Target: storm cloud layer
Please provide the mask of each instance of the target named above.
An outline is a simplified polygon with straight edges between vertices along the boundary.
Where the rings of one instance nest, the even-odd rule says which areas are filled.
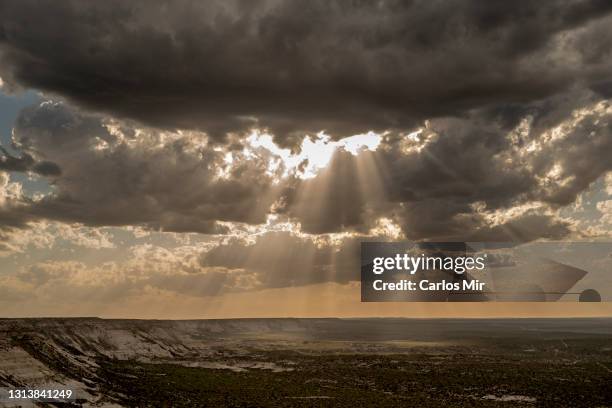
[[[520,127],[507,133],[498,122],[476,117],[465,119],[436,119],[410,137],[388,137],[375,152],[363,152],[358,155],[340,151],[333,158],[329,166],[312,179],[299,181],[287,188],[279,211],[299,220],[303,231],[316,234],[350,230],[368,232],[382,216],[392,218],[402,229],[406,238],[419,240],[426,239],[484,241],[528,241],[539,238],[560,239],[569,233],[569,222],[556,217],[541,208],[555,209],[574,203],[581,192],[612,169],[612,110],[608,103],[601,103],[569,117],[552,129],[541,130],[534,126]],[[541,207],[538,211],[529,207],[535,204]]]
[[[54,179],[54,193],[20,208],[19,213],[34,218],[45,218],[91,225],[143,225],[149,228],[181,232],[222,233],[223,229],[215,221],[230,221],[250,223],[263,223],[272,199],[265,197],[271,187],[270,177],[264,173],[267,164],[261,160],[243,161],[224,174],[224,154],[206,146],[206,139],[200,134],[165,133],[152,129],[135,129],[106,122],[97,116],[83,113],[59,103],[45,102],[38,106],[24,110],[16,121],[13,133],[13,143],[30,155],[45,158],[62,166],[62,176]]]
[[[294,147],[303,134],[324,131],[336,138],[370,131],[406,131],[428,117],[462,115],[471,109],[482,108],[505,111],[503,118],[510,122],[530,103],[578,86],[608,95],[612,84],[609,73],[611,67],[609,17],[611,2],[597,0],[515,1],[326,1],[187,1],[21,1],[4,1],[0,6],[0,41],[2,78],[8,84],[39,89],[68,98],[78,104],[125,118],[136,119],[153,126],[199,129],[208,132],[215,140],[225,140],[227,132],[239,133],[255,127],[269,129],[279,144]]]
[[[17,0],[0,2],[0,87],[4,93],[37,90],[40,100],[20,111],[11,127],[10,146],[0,146],[0,256],[63,245],[81,248],[63,260],[56,250],[45,263],[33,255],[15,276],[14,284],[70,292],[72,287],[86,287],[88,295],[108,286],[109,300],[138,293],[144,288],[198,296],[333,283],[346,284],[357,279],[359,240],[528,241],[610,237],[612,188],[612,2],[600,0],[507,1],[497,0],[330,1],[232,0],[225,1]],[[115,254],[108,261],[93,265],[103,251]],[[100,253],[77,259],[82,248]]]

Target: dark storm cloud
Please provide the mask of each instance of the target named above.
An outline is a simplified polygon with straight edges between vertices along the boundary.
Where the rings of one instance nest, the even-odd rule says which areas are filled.
[[[28,154],[45,157],[62,167],[62,175],[54,180],[54,192],[39,200],[30,202],[15,209],[6,209],[8,219],[21,215],[31,218],[43,218],[89,225],[141,225],[149,228],[180,232],[222,233],[227,230],[216,221],[233,221],[249,223],[263,223],[272,198],[265,198],[271,189],[271,178],[265,174],[266,164],[263,160],[245,160],[233,167],[221,176],[219,172],[225,168],[224,152],[211,149],[201,134],[164,134],[152,129],[135,129],[117,124],[115,128],[96,115],[85,114],[62,103],[45,102],[21,112],[15,123],[13,134],[13,143]]]
[[[203,129],[220,140],[228,132],[239,132],[255,126],[270,128],[279,144],[295,146],[302,133],[325,130],[336,138],[372,130],[405,130],[427,117],[461,115],[473,108],[488,108],[502,112],[521,109],[521,105],[562,92],[576,85],[606,93],[610,82],[610,2],[600,0],[494,1],[341,1],[186,1],[16,1],[3,1],[0,7],[1,76],[10,84],[35,88],[65,96],[81,105],[162,127]]]
[[[573,203],[579,194],[612,169],[612,139],[611,128],[612,110],[605,101],[591,106],[574,115],[567,113],[559,117],[547,108],[534,109],[529,116],[536,125],[509,133],[498,120],[491,119],[488,112],[475,114],[463,119],[453,118],[435,119],[417,135],[411,137],[388,135],[375,152],[361,152],[358,156],[341,150],[335,154],[329,166],[309,180],[293,180],[276,208],[277,212],[286,214],[300,222],[302,231],[314,234],[352,230],[363,233],[369,231],[380,217],[392,219],[399,225],[408,239],[526,241],[541,238],[560,239],[571,232],[570,223],[551,214],[526,207],[506,217],[487,218],[487,213],[507,214],[509,210],[534,203],[554,208]],[[543,128],[537,122],[553,122],[557,129]]]
[[[563,130],[564,137],[546,143],[544,148],[545,154],[536,155],[531,165],[535,173],[553,170],[554,165],[559,167],[559,178],[563,180],[562,183],[549,186],[542,192],[544,200],[556,205],[567,205],[573,203],[578,195],[601,176],[612,170],[612,108],[609,101],[604,101],[592,108],[578,112],[578,117],[572,124]]]
[[[0,212],[0,223],[22,225],[32,219],[43,218],[94,225],[136,225],[174,231],[225,232],[218,220],[263,224],[271,208],[299,223],[303,232],[315,234],[350,231],[368,234],[382,216],[396,222],[408,239],[462,239],[472,237],[529,240],[540,237],[559,238],[570,232],[570,224],[546,211],[573,203],[581,192],[612,169],[609,109],[598,102],[610,96],[612,77],[612,2],[591,0],[519,1],[219,1],[131,1],[21,1],[0,3],[0,75],[9,86],[33,87],[70,100],[70,104],[49,102],[23,111],[15,125],[14,140],[21,156],[3,155],[0,169],[33,172],[53,177],[54,192],[41,200],[3,207]],[[241,152],[245,141],[235,134],[254,127],[270,129],[279,145],[297,147],[304,133],[326,130],[334,139],[371,130],[389,130],[377,151],[353,155],[342,150],[311,181],[291,177],[274,183],[266,158],[247,157]],[[202,142],[202,133],[167,140],[160,134],[162,129],[201,129],[226,147]],[[428,125],[417,137],[407,135],[427,120]],[[232,167],[223,158],[229,150],[237,154]],[[545,207],[541,212],[531,209],[534,203]]]
[[[0,211],[0,221],[6,226],[18,227],[33,219],[42,218],[93,225],[141,225],[149,228],[180,232],[222,233],[227,231],[217,221],[231,221],[262,224],[271,210],[298,222],[303,232],[317,234],[350,231],[368,234],[382,216],[398,223],[407,239],[470,240],[483,239],[528,241],[542,237],[559,239],[571,232],[570,223],[544,211],[539,213],[529,207],[530,203],[544,203],[554,208],[572,203],[589,185],[612,169],[610,126],[611,110],[607,102],[596,103],[572,115],[560,102],[554,105],[562,114],[546,106],[530,111],[532,126],[510,132],[487,112],[473,113],[468,118],[435,118],[415,136],[387,135],[376,151],[363,151],[356,155],[341,149],[335,153],[329,165],[308,181],[290,177],[275,184],[268,172],[269,157],[246,157],[241,151],[235,150],[235,164],[228,168],[224,158],[228,150],[210,147],[201,133],[167,134],[150,128],[141,130],[69,107],[64,103],[45,102],[22,112],[15,124],[13,142],[32,157],[44,157],[62,166],[62,175],[54,179],[54,192],[41,200],[31,201],[26,198]],[[503,214],[522,205],[526,208],[507,216]],[[497,212],[501,215],[492,220],[486,213]],[[551,124],[561,126],[554,133],[550,128]]]
[[[61,174],[61,170],[57,164],[51,162],[45,161],[36,162],[32,156],[26,153],[22,154],[19,158],[12,155],[4,148],[0,145],[0,170],[5,171],[26,172],[30,171],[43,176],[58,176]]]

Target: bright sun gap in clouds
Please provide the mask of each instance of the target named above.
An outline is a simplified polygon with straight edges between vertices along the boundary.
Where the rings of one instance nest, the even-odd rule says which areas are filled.
[[[264,133],[255,132],[246,139],[249,146],[253,148],[263,148],[280,158],[285,168],[284,177],[293,171],[302,179],[307,179],[315,177],[317,172],[328,165],[333,155],[338,149],[342,149],[355,155],[364,150],[375,151],[381,142],[382,136],[373,132],[369,132],[365,134],[356,135],[336,141],[332,140],[330,136],[323,133],[319,133],[315,136],[303,138],[300,151],[296,154],[292,154],[290,150],[278,147],[274,142],[271,135]],[[297,169],[305,160],[307,161],[303,169],[296,171]]]

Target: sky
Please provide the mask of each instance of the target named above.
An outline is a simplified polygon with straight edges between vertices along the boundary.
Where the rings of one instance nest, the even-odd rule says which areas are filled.
[[[0,4],[0,316],[88,316],[154,318],[312,316],[611,316],[612,304],[361,304],[359,286],[359,244],[363,241],[611,241],[612,222],[612,3],[600,0],[506,1],[416,1],[272,0],[177,1],[9,0]],[[605,282],[612,268],[612,253],[595,273]]]

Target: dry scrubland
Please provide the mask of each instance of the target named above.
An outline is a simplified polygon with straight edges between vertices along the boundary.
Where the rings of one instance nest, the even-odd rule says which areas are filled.
[[[256,319],[177,321],[79,319],[0,319],[0,386],[39,386],[63,383],[77,390],[80,399],[74,404],[86,406],[350,406],[457,406],[539,406],[580,407],[612,406],[612,319],[429,320],[425,319]]]

